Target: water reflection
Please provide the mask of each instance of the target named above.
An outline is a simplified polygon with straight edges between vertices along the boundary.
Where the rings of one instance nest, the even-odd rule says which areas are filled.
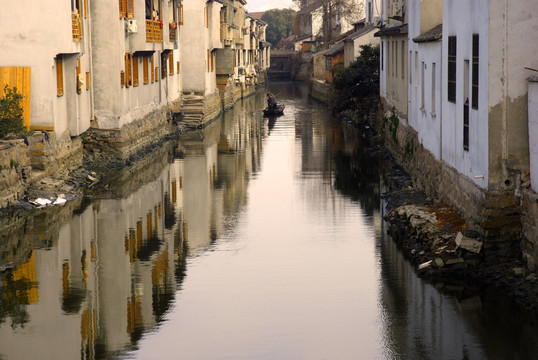
[[[197,255],[211,245],[245,203],[247,182],[253,172],[258,171],[262,131],[261,117],[249,116],[257,105],[253,97],[240,111],[227,112],[222,119],[203,130],[186,134],[179,143],[168,143],[130,168],[122,170],[93,188],[88,199],[71,203],[64,207],[45,209],[29,214],[20,212],[2,221],[1,264],[13,264],[14,270],[0,274],[0,355],[9,358],[107,358],[136,347],[141,337],[165,319],[186,274],[187,254]]]
[[[14,269],[0,273],[0,357],[8,359],[134,358],[241,359],[359,359],[532,359],[538,348],[537,326],[520,315],[508,304],[494,300],[501,297],[477,288],[425,283],[418,279],[393,242],[385,237],[379,196],[384,188],[382,178],[383,164],[369,156],[366,142],[355,129],[331,120],[325,108],[309,99],[307,87],[285,84],[271,89],[287,107],[284,116],[272,120],[261,117],[264,95],[250,97],[203,130],[186,133],[178,142],[169,142],[145,158],[93,187],[87,198],[30,213],[19,212],[0,220],[0,265],[10,264]]]

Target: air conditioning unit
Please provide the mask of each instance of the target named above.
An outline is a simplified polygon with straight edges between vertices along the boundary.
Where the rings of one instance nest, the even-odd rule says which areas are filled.
[[[132,19],[128,19],[126,22],[126,29],[127,33],[132,34],[137,33],[138,31],[137,24],[136,20]]]

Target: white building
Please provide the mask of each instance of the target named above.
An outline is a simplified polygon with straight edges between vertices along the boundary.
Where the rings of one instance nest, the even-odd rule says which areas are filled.
[[[36,2],[25,0],[15,2],[0,2],[1,19],[0,28],[2,35],[2,54],[0,58],[0,84],[3,92],[4,86],[16,87],[24,97],[23,105],[25,124],[31,129],[53,131],[57,137],[77,136],[89,128],[91,119],[94,115],[92,106],[93,102],[91,88],[92,69],[91,58],[91,36],[89,16],[89,7],[86,0],[73,0],[61,2],[47,1]]]
[[[94,79],[95,122],[94,126],[99,129],[120,129],[134,121],[142,119],[157,109],[166,110],[168,102],[179,101],[180,78],[177,73],[178,49],[176,29],[171,27],[170,23],[178,24],[178,15],[179,1],[151,0],[148,5],[145,0],[121,1],[111,6],[110,2],[105,0],[96,0],[91,3],[92,27],[92,44],[95,74]]]
[[[381,10],[380,31],[374,35],[380,38],[380,95],[386,109],[393,111],[399,118],[403,120],[407,119],[408,96],[407,92],[408,88],[407,84],[408,74],[407,75],[408,21],[407,0],[396,0],[389,2],[384,0],[381,4]]]
[[[441,85],[442,58],[441,53],[442,23],[442,0],[433,0],[426,2],[418,0],[408,0],[409,14],[408,35],[410,40],[408,44],[409,51],[408,55],[408,123],[417,133],[419,143],[432,153],[436,159],[441,160]]]

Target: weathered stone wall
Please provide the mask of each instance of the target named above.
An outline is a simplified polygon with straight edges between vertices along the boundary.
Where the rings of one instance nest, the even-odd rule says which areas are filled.
[[[331,105],[334,99],[334,90],[332,85],[325,82],[317,80],[312,80],[312,87],[311,94],[313,98],[326,104]]]
[[[173,125],[166,108],[160,108],[142,118],[132,122],[124,126],[120,129],[109,129],[105,130],[94,128],[89,129],[83,136],[84,142],[84,152],[85,160],[91,163],[100,163],[105,166],[109,163],[122,163],[135,155],[143,153],[152,146],[158,143],[163,139],[172,134],[178,129]]]
[[[30,161],[28,157],[28,148],[23,140],[0,141],[0,207],[6,207],[17,202],[23,195],[31,174]]]
[[[209,122],[210,122],[218,116],[222,110],[222,105],[220,95],[218,91],[217,91],[212,94],[206,96],[204,103],[204,115],[202,121],[203,126]]]
[[[82,165],[82,143],[80,138],[71,138],[68,131],[58,138],[56,132],[38,132],[26,138],[27,145],[24,140],[0,141],[0,208],[8,207],[15,204],[22,199],[26,189],[33,183],[53,174],[60,176],[64,171]]]
[[[519,199],[511,192],[488,191],[480,188],[473,182],[442,161],[437,160],[432,153],[424,148],[418,140],[417,133],[403,121],[389,116],[379,116],[377,120],[379,128],[385,139],[385,143],[395,158],[413,178],[414,186],[440,201],[453,207],[466,221],[469,228],[478,232],[484,239],[484,254],[488,262],[499,262],[520,256],[520,248],[519,244],[521,233]]]
[[[521,207],[522,213],[522,225],[523,237],[521,245],[524,260],[527,266],[530,271],[537,271],[538,255],[538,194],[531,189],[525,189],[522,194],[522,203]]]
[[[33,177],[37,181],[40,177],[49,176],[60,171],[76,167],[82,165],[82,140],[78,137],[71,138],[69,132],[64,132],[61,136],[57,136],[56,132],[51,131],[47,132],[37,132],[33,135],[27,138],[29,149],[29,155],[31,166],[34,172]]]

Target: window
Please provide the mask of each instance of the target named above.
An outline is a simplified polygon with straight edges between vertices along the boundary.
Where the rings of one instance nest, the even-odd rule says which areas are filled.
[[[150,62],[149,66],[150,64],[151,76],[151,83],[154,83],[155,79],[153,67],[154,62],[153,57],[153,53],[149,59],[150,61]]]
[[[149,82],[149,58],[148,56],[144,56],[143,59],[143,82],[144,84],[148,84]]]
[[[405,41],[402,40],[402,79],[405,79]]]
[[[380,63],[381,71],[385,70],[384,69],[384,63],[383,65],[384,59],[384,41],[381,41],[381,45],[380,54],[381,59]]]
[[[409,74],[408,73],[409,84],[412,84],[412,56],[413,52],[411,51],[409,51],[409,64],[408,68]]]
[[[125,86],[128,87],[132,86],[132,55],[127,53],[125,55]]]
[[[463,147],[465,151],[469,151],[469,93],[468,89],[469,85],[469,60],[464,60],[464,80],[463,85],[464,83],[463,96]]]
[[[392,42],[392,46],[394,49],[394,56],[392,64],[393,72],[392,70],[392,75],[396,75],[394,76],[398,77],[398,43],[395,41]]]
[[[213,52],[210,53],[211,63],[211,72],[215,71],[214,70],[214,56]]]
[[[139,62],[139,58],[135,56],[132,60],[132,68],[133,86],[135,86],[135,87],[139,85],[139,68],[138,66]]]
[[[80,94],[82,93],[82,89],[81,78],[80,79],[81,73],[81,61],[79,57],[77,60],[76,74],[77,86],[77,93]]]
[[[386,65],[387,63],[386,71],[388,77],[391,73],[391,60],[392,52],[391,45],[390,41],[387,41],[387,45],[386,50],[387,50],[386,59]]]
[[[436,97],[435,93],[436,83],[436,63],[432,63],[432,67],[431,92],[431,103],[432,101],[431,108],[432,116],[435,116],[436,106]]]
[[[471,93],[472,101],[472,109],[478,109],[479,80],[479,34],[473,34],[472,39],[472,95]]]
[[[164,53],[161,53],[161,78],[164,79],[167,75],[167,71],[168,63],[167,65],[168,59],[168,54]]]
[[[325,56],[325,70],[326,70],[330,71],[332,68],[332,62],[331,58],[327,56],[326,58]]]
[[[183,4],[180,4],[179,7],[178,24],[179,25],[183,25],[184,23],[184,19]]]
[[[173,52],[170,52],[169,55],[169,73],[170,76],[174,75],[174,59]]]
[[[119,13],[120,18],[133,18],[134,16],[134,0],[119,0],[119,9],[120,15]]]
[[[414,72],[414,83],[415,87],[418,87],[418,53],[419,52],[415,51]]]
[[[421,109],[424,110],[425,108],[425,63],[423,62],[421,62]]]
[[[448,101],[455,103],[456,101],[456,48],[457,50],[456,36],[448,36],[448,68],[447,91],[447,95]]]
[[[71,6],[72,14],[71,12],[72,24],[72,35],[73,41],[79,42],[81,40],[82,36],[81,8],[80,4],[80,0],[71,0]]]
[[[57,85],[57,96],[62,96],[64,95],[63,76],[63,62],[61,56],[62,55],[58,55],[55,60],[56,67]]]

